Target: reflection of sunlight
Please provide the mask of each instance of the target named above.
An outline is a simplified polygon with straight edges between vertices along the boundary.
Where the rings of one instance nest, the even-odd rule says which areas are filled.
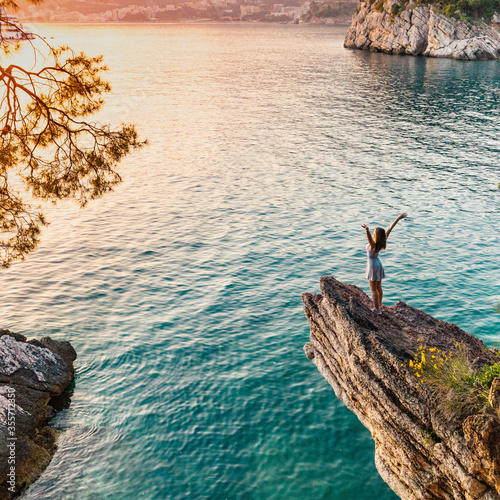
[[[6,72],[0,88],[0,129],[4,128],[5,133],[0,138],[0,147],[8,151],[14,144],[17,148],[21,144],[32,150],[32,159],[34,156],[42,170],[44,161],[54,161],[61,162],[68,157],[68,152],[62,146],[65,138],[51,136],[47,145],[39,144],[35,145],[38,134],[47,129],[47,120],[30,111],[31,103],[35,102],[35,96],[49,96],[67,76],[60,73],[39,73],[41,68],[54,68],[54,58],[51,53],[52,46],[38,35],[36,39],[9,44],[1,57],[1,66]],[[2,179],[9,187],[9,191],[12,195],[22,199],[26,205],[37,211],[41,207],[50,220],[56,202],[43,201],[33,196],[27,189],[23,176],[28,177],[30,172],[26,155],[25,160],[13,165],[11,170],[4,172]],[[78,144],[81,149],[92,145],[92,139],[89,134],[79,134]],[[85,115],[83,119],[77,116],[70,128],[80,128],[80,120],[90,122],[95,121]],[[72,213],[79,209],[76,204],[58,201]],[[59,120],[56,108],[61,105],[54,101],[51,116]],[[7,75],[12,75],[16,82],[15,86],[6,84]],[[71,56],[71,52],[61,54],[61,62]],[[4,238],[12,236],[11,232],[1,232],[0,237]],[[40,100],[47,102],[47,97]]]
[[[23,71],[37,71],[52,61],[49,58],[50,52],[50,48],[44,40],[36,39],[34,40],[25,40],[16,45],[10,53],[2,54],[0,58],[0,64],[5,69],[11,68],[12,75],[16,78],[18,84],[29,88],[42,89],[42,85],[34,83]],[[6,98],[7,90],[6,84],[2,82],[0,90],[0,122],[2,126],[5,119],[8,105]],[[16,92],[16,96],[22,109],[31,99],[21,88]]]
[[[50,51],[50,45],[42,38],[38,36],[32,40],[24,40],[16,44],[10,44],[9,48],[12,49],[12,53],[8,54],[1,54],[2,66],[7,66],[11,64],[15,64],[27,69],[34,69],[46,60]]]

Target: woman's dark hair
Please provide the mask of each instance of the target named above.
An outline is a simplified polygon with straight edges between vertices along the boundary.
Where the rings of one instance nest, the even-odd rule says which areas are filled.
[[[377,227],[374,232],[375,247],[374,252],[378,252],[381,250],[386,248],[386,234],[385,229],[381,228],[382,227]]]

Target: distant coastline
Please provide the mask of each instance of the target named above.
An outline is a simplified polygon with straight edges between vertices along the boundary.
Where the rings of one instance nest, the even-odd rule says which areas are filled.
[[[56,8],[41,9],[32,5],[22,11],[22,19],[29,23],[137,23],[141,24],[210,22],[225,23],[238,22],[286,24],[298,24],[305,23],[318,24],[349,25],[358,4],[357,0],[325,0],[319,1],[299,0],[283,0],[283,3],[272,3],[272,0],[257,1],[247,0],[205,0],[157,5],[125,5],[126,0],[120,4],[114,3],[84,4],[71,0],[67,0]]]
[[[209,24],[220,25],[226,24],[255,25],[255,24],[268,25],[284,24],[289,25],[316,25],[349,27],[351,24],[351,18],[342,19],[334,19],[334,22],[302,22],[298,23],[292,22],[275,22],[253,21],[243,21],[233,20],[229,21],[205,20],[190,20],[168,21],[155,22],[151,21],[130,21],[126,22],[114,21],[105,22],[91,21],[78,22],[62,21],[39,21],[25,20],[25,23],[33,25],[38,24],[69,25],[108,25],[112,26],[143,25],[167,25],[190,24],[201,24],[205,25]]]

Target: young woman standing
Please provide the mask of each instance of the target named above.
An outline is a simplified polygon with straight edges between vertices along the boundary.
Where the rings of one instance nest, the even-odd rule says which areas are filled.
[[[392,230],[400,220],[406,218],[407,214],[403,213],[393,222],[387,230],[380,227],[376,228],[372,236],[368,227],[364,223],[362,226],[366,231],[368,242],[366,247],[367,251],[367,256],[366,277],[369,281],[374,306],[371,310],[381,315],[382,309],[382,303],[383,293],[381,284],[382,280],[385,276],[384,269],[381,261],[378,256],[379,252],[386,248],[387,240]]]

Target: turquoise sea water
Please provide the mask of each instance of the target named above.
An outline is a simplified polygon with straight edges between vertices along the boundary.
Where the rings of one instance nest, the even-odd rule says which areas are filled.
[[[44,233],[42,245],[27,261],[1,273],[3,326],[35,338],[43,336],[70,340],[78,352],[77,377],[71,405],[54,416],[52,423],[63,431],[55,458],[24,499],[279,499],[390,500],[396,498],[375,471],[371,435],[339,401],[301,349],[310,334],[300,299],[302,291],[319,292],[318,277],[329,274],[369,290],[364,280],[365,236],[360,224],[387,225],[403,210],[410,218],[397,227],[384,254],[386,305],[400,299],[478,335],[490,346],[500,346],[500,318],[493,307],[499,284],[500,233],[499,146],[500,67],[498,62],[469,63],[348,51],[341,47],[345,28],[327,26],[199,25],[45,26],[37,27],[55,43],[104,54],[115,93],[103,113],[102,120],[134,122],[151,145],[127,159],[122,168],[124,183],[112,194],[81,211],[68,203],[49,210],[52,224]]]

